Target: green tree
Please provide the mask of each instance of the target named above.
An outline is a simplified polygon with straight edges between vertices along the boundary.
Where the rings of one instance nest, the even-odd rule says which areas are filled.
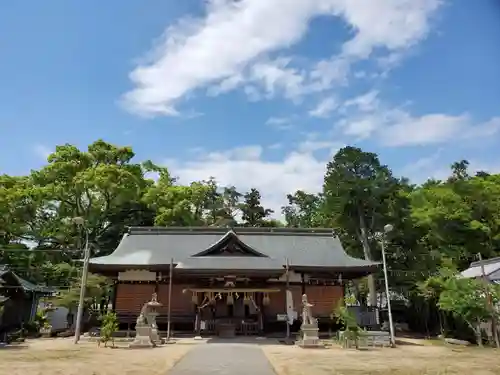
[[[374,260],[371,242],[374,242],[376,233],[382,231],[383,226],[387,223],[386,218],[391,206],[391,201],[398,190],[397,180],[393,177],[391,171],[385,166],[381,164],[376,154],[362,151],[358,148],[348,146],[339,150],[327,167],[323,189],[323,194],[325,201],[324,209],[328,212],[332,219],[332,223],[341,233],[358,240],[362,247],[364,257],[368,260]],[[370,305],[376,305],[376,290],[374,277],[369,276]]]
[[[85,310],[89,313],[89,317],[102,315],[106,310],[110,300],[111,294],[111,281],[105,277],[95,274],[89,273],[86,285],[84,305]],[[68,310],[73,311],[78,307],[81,284],[80,278],[75,278],[68,289],[62,290],[53,303],[56,305],[68,308]]]
[[[237,226],[236,218],[240,211],[239,211],[242,195],[234,186],[223,187],[222,198],[222,209],[220,213],[218,221],[216,224],[218,226],[233,227]]]
[[[84,152],[69,144],[57,146],[55,152],[48,157],[48,165],[37,171],[33,171],[31,175],[34,185],[34,191],[39,200],[43,200],[44,204],[40,211],[50,213],[50,219],[34,231],[37,235],[37,242],[55,247],[60,246],[67,248],[73,246],[82,247],[82,233],[72,224],[71,219],[75,217],[81,217],[85,219],[90,241],[97,249],[101,239],[116,222],[110,220],[131,203],[140,201],[144,189],[148,184],[144,177],[144,170],[140,164],[131,163],[134,153],[130,147],[118,147],[99,140],[88,146],[88,151]]]
[[[0,246],[6,245],[17,242],[21,240],[29,240],[33,238],[33,231],[36,220],[36,213],[40,205],[33,193],[33,188],[31,179],[26,176],[16,177],[5,175],[0,175]]]
[[[466,180],[470,178],[470,176],[468,172],[469,162],[466,160],[461,160],[457,162],[456,162],[451,165],[452,174],[449,179],[450,182],[462,181]]]
[[[281,208],[288,227],[298,227],[309,228],[322,226],[322,208],[323,200],[321,195],[307,193],[301,190],[297,190],[294,194],[287,194],[288,205]]]
[[[480,280],[455,277],[449,277],[444,284],[444,288],[440,295],[438,304],[441,309],[450,313],[466,322],[469,327],[475,332],[478,345],[482,346],[482,336],[480,324],[483,322],[488,322],[492,317],[493,311],[488,304],[486,289],[491,297],[495,306],[500,300],[500,291],[498,286],[490,284],[486,285]]]
[[[273,210],[264,208],[261,203],[261,194],[257,189],[253,188],[243,196],[243,201],[240,205],[240,208],[242,215],[243,226],[248,226],[255,227],[264,226],[266,222],[266,218],[274,212]]]
[[[427,184],[413,191],[410,196],[412,209],[411,213],[416,229],[423,233],[421,242],[436,256],[438,262],[440,255],[455,259],[458,268],[465,268],[476,256],[479,251],[486,258],[496,256],[500,248],[500,182],[500,176],[495,175],[480,177],[471,177],[463,178],[464,172],[454,173],[463,177],[443,183]]]

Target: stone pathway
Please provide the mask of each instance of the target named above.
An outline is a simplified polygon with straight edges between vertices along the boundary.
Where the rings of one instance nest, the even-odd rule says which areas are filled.
[[[189,351],[168,373],[168,375],[239,375],[276,375],[272,367],[264,354],[258,345],[253,344],[221,343],[208,343],[199,345]]]

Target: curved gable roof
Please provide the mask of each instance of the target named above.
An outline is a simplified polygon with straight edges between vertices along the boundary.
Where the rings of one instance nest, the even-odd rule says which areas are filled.
[[[116,250],[111,255],[91,259],[92,264],[104,266],[109,265],[140,266],[169,264],[172,258],[177,268],[214,270],[219,269],[257,269],[261,270],[284,269],[287,258],[290,267],[328,268],[368,268],[373,269],[377,267],[378,263],[350,257],[345,252],[338,238],[334,236],[331,229],[262,228],[169,228],[139,227],[130,229],[129,233],[125,234]],[[242,256],[210,256],[211,252],[234,236],[249,254]]]

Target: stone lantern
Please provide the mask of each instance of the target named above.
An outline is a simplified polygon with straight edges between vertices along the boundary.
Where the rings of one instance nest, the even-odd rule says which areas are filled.
[[[150,302],[147,303],[148,309],[148,321],[151,327],[151,340],[156,344],[160,344],[161,340],[159,336],[158,329],[156,321],[156,318],[159,314],[159,308],[163,305],[157,301],[157,295],[158,294],[154,293]]]
[[[133,348],[154,347],[161,342],[158,333],[156,322],[156,317],[158,314],[158,310],[161,305],[157,300],[157,295],[154,293],[151,300],[143,305],[135,327],[136,335],[134,340],[129,347]]]

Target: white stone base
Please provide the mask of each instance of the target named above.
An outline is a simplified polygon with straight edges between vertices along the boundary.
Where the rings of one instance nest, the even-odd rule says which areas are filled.
[[[151,331],[151,339],[155,344],[159,345],[163,342],[162,341],[158,333],[158,330],[156,328],[152,328]]]
[[[152,330],[150,326],[146,325],[137,325],[136,328],[136,335],[133,342],[128,346],[131,348],[151,348],[156,346],[156,345],[153,341],[151,336],[152,334]]]
[[[129,344],[129,348],[154,348],[156,345],[149,339],[139,339],[141,338],[134,340],[133,342]]]
[[[318,336],[319,328],[315,325],[306,325],[302,324],[301,329],[302,336],[297,343],[298,346],[305,348],[319,348],[323,346],[320,341]]]

